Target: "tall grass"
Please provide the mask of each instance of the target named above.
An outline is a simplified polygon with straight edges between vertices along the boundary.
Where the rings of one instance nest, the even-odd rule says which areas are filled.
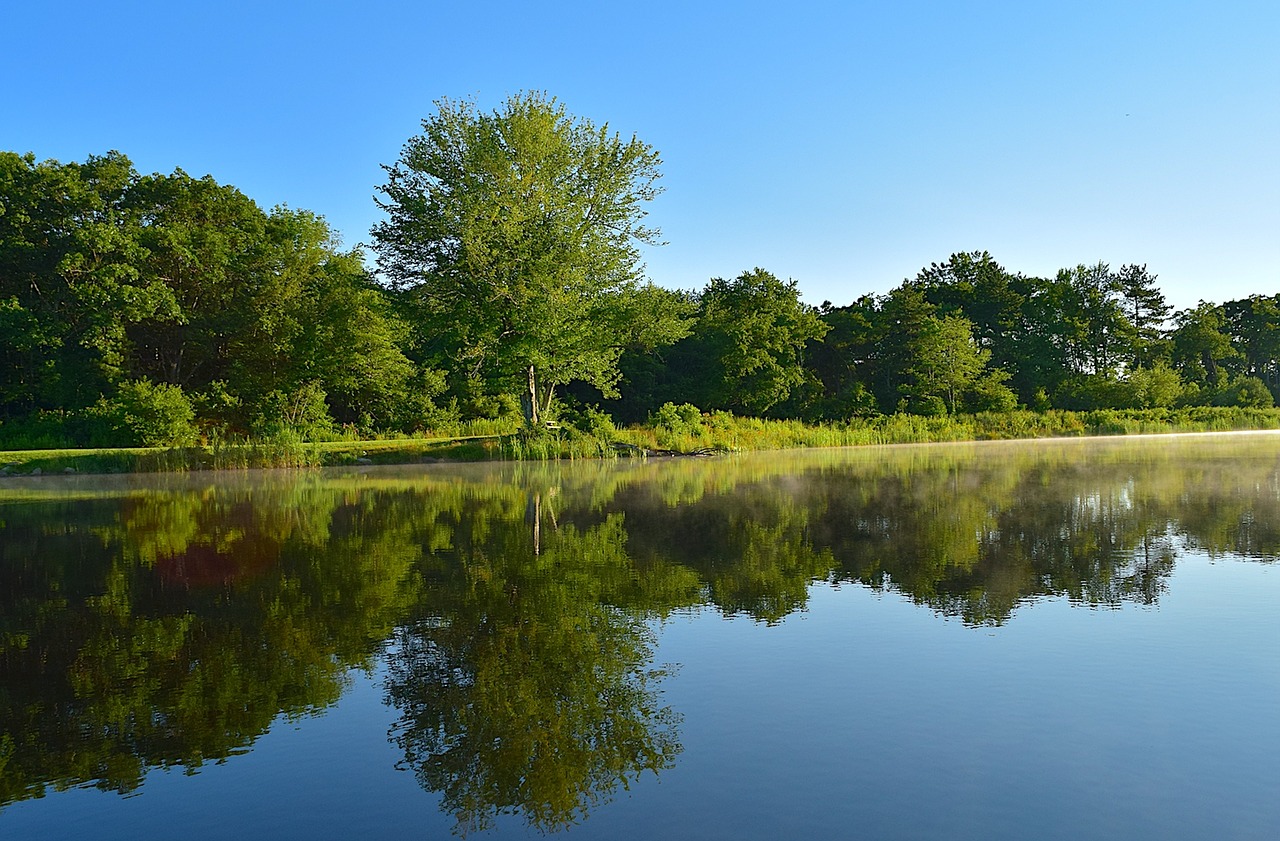
[[[1181,409],[1072,411],[1054,410],[1043,412],[1022,411],[929,417],[901,414],[815,425],[793,420],[741,418],[722,412],[703,413],[699,419],[686,418],[674,423],[655,422],[618,431],[618,439],[641,450],[687,453],[711,450],[748,450],[948,442],[960,441],[1274,429],[1280,429],[1280,409],[1254,409],[1234,407],[1192,407]]]
[[[1008,439],[1280,429],[1280,408],[1194,407],[1179,409],[1015,412],[927,417],[903,414],[820,424],[734,416],[726,412],[701,412],[689,405],[658,414],[645,425],[615,430],[610,423],[588,433],[570,428],[515,432],[508,421],[478,421],[458,428],[471,434],[464,436],[307,442],[291,435],[261,441],[217,441],[205,446],[169,448],[31,450],[0,452],[0,474],[173,472],[259,468],[304,468],[341,465],[398,464],[438,461],[601,459],[625,456]]]

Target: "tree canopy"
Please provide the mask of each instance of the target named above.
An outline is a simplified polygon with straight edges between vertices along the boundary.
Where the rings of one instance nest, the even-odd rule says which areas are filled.
[[[405,399],[421,375],[404,355],[405,330],[365,269],[360,251],[342,251],[323,217],[281,206],[265,212],[236,188],[184,173],[139,175],[126,156],[113,152],[76,164],[37,161],[30,155],[0,153],[0,420],[27,424],[26,444],[41,444],[40,419],[58,435],[84,444],[186,444],[198,431],[266,434],[309,417],[302,430],[311,435],[338,422],[387,427],[404,424],[424,403]],[[124,421],[154,414],[155,425]]]
[[[411,290],[420,324],[452,371],[488,390],[521,390],[526,396],[526,418],[534,423],[548,406],[556,386],[582,380],[611,395],[617,380],[619,355],[632,342],[670,342],[681,335],[680,319],[648,306],[656,300],[643,291],[639,244],[657,244],[659,231],[644,224],[645,204],[659,194],[659,155],[651,146],[569,114],[561,103],[540,93],[520,93],[489,114],[470,101],[440,100],[435,114],[423,121],[423,133],[408,140],[396,164],[385,167],[388,177],[379,204],[389,216],[372,231],[382,273],[399,288]]]
[[[1015,410],[1176,409],[1193,406],[1269,407],[1280,392],[1280,294],[1198,305],[1174,313],[1145,264],[1082,263],[1041,278],[1006,269],[988,251],[956,252],[882,294],[857,293],[849,304],[806,305],[798,283],[762,268],[710,279],[701,290],[656,286],[646,277],[641,248],[660,243],[646,211],[660,191],[660,157],[650,145],[573,115],[556,99],[537,92],[512,95],[490,112],[471,101],[442,100],[387,170],[379,201],[388,217],[372,229],[377,271],[359,248],[343,249],[322,215],[281,205],[265,211],[236,187],[179,170],[143,175],[118,151],[69,164],[0,152],[0,449],[172,445],[251,438],[315,439],[431,430],[447,436],[477,418],[503,432],[558,419],[595,435],[601,407],[620,422],[659,422],[665,407],[832,422],[889,413],[942,414]]]

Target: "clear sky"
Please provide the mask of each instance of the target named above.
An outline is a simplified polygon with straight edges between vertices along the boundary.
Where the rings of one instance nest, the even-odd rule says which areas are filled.
[[[323,214],[351,246],[365,240],[379,213],[372,199],[383,172],[441,97],[474,98],[487,110],[520,89],[546,90],[578,114],[650,143],[662,153],[665,192],[650,209],[668,244],[645,254],[654,281],[686,289],[757,266],[797,281],[807,301],[846,303],[865,293],[882,293],[956,251],[987,250],[1008,269],[1045,276],[1076,263],[1146,263],[1175,306],[1280,292],[1280,4],[1273,0],[1054,2],[790,2],[766,3],[296,2],[58,2],[7,4],[0,61],[0,148],[68,162],[118,148],[143,172],[183,170],[234,185],[266,207],[281,203]]]

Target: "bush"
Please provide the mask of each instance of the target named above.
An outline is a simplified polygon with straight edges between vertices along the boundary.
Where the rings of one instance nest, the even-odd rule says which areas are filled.
[[[1259,377],[1241,377],[1232,381],[1214,397],[1214,404],[1220,406],[1229,406],[1249,408],[1271,408],[1274,404],[1274,398],[1265,384]]]
[[[500,394],[476,394],[468,398],[464,403],[461,410],[462,416],[469,418],[496,420],[497,419],[516,419],[523,420],[523,414],[518,396],[507,393]]]
[[[211,440],[223,439],[234,432],[243,433],[243,401],[235,394],[230,391],[225,381],[218,380],[212,382],[203,390],[192,395],[191,400],[197,416],[197,424],[204,438]]]
[[[1135,408],[1168,408],[1173,406],[1184,393],[1184,386],[1179,375],[1163,362],[1159,362],[1149,368],[1135,368],[1129,374],[1125,383],[1130,393],[1128,405]]]
[[[602,441],[613,441],[617,435],[617,429],[610,415],[595,406],[586,406],[572,405],[567,403],[561,406],[561,420],[570,426],[586,434]]]
[[[1087,412],[1093,410],[1124,408],[1132,404],[1132,390],[1127,383],[1098,374],[1082,374],[1068,378],[1059,388],[1055,394],[1054,403],[1056,407],[1073,411]]]
[[[909,398],[904,398],[899,407],[902,412],[925,417],[940,417],[948,414],[947,403],[938,395],[914,395]]]
[[[811,413],[811,419],[832,421],[874,417],[879,414],[877,402],[874,396],[863,383],[857,382],[830,397],[816,401]]]
[[[257,436],[267,439],[291,440],[295,438],[306,441],[326,440],[335,436],[334,423],[328,408],[325,391],[318,382],[307,382],[290,391],[272,391],[259,403],[259,412],[252,425],[252,432]]]
[[[965,402],[967,410],[971,412],[1010,412],[1016,410],[1018,406],[1018,401],[1016,393],[1006,385],[1002,379],[994,376],[988,376],[980,379],[966,397]]]
[[[89,428],[88,439],[101,446],[136,446],[151,447],[192,445],[196,440],[195,413],[191,402],[180,386],[164,383],[154,383],[146,378],[122,382],[115,396],[101,399],[85,412]]]
[[[668,402],[651,414],[646,425],[656,430],[663,430],[678,435],[696,435],[702,432],[703,420],[701,410],[689,403],[679,404]]]
[[[701,439],[705,430],[702,411],[689,403],[677,404],[667,402],[651,414],[646,425],[654,431],[658,443],[664,447],[679,449],[692,446],[690,442],[696,439]]]

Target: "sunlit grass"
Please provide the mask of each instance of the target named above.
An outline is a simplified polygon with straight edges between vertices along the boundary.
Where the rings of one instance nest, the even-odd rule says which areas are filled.
[[[422,433],[414,437],[308,442],[286,438],[252,442],[218,442],[204,446],[165,448],[58,449],[0,452],[0,471],[5,475],[80,473],[174,472],[260,468],[308,468],[330,466],[497,460],[529,461],[810,448],[987,440],[1280,429],[1280,409],[1197,407],[1179,409],[1017,412],[927,417],[895,415],[820,424],[734,416],[725,412],[702,413],[690,407],[674,420],[588,434],[569,427],[516,433],[510,421],[482,421],[459,426],[453,435]]]

